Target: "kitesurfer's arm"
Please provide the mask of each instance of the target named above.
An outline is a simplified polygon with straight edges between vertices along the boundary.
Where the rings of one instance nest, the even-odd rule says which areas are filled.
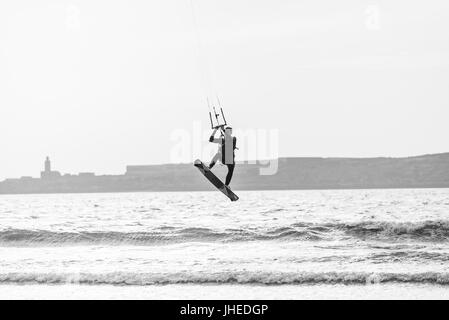
[[[216,131],[217,133],[218,128],[215,128],[212,134],[209,139],[209,142],[214,143],[221,143],[221,139],[216,139],[215,137]]]

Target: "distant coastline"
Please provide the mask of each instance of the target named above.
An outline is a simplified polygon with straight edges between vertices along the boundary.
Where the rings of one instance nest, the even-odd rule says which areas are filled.
[[[278,172],[273,175],[260,175],[260,169],[265,166],[261,164],[238,163],[236,167],[234,177],[231,186],[234,190],[281,190],[352,189],[419,188],[449,188],[449,153],[443,153],[411,157],[397,158],[278,158]],[[62,175],[57,171],[51,171],[51,161],[47,158],[40,178],[24,177],[17,179],[6,179],[0,183],[0,194],[76,193],[119,192],[158,191],[207,191],[215,189],[191,164],[176,164],[133,166],[127,166],[126,171],[123,175],[96,175],[92,173],[81,173],[77,175],[66,174]],[[227,171],[219,165],[214,171],[222,179]]]

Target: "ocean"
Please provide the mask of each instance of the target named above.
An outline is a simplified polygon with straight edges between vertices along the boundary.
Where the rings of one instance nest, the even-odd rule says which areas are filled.
[[[25,195],[4,195],[0,197],[0,299],[11,299],[233,299],[449,299],[449,189],[385,189],[378,190],[260,191],[236,191],[241,200],[232,203],[219,192],[173,192]]]

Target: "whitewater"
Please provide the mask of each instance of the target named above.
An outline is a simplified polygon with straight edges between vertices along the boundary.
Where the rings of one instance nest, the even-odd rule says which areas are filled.
[[[218,192],[175,192],[27,195],[4,195],[0,197],[0,298],[130,298],[172,299],[183,298],[297,299],[380,298],[449,298],[449,189],[389,189],[381,190],[239,191],[239,202],[230,202]]]

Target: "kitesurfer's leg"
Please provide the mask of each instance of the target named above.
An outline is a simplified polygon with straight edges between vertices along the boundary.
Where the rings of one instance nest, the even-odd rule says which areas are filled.
[[[209,166],[209,169],[213,169],[212,168],[220,158],[221,157],[220,153],[217,153],[212,159]]]
[[[228,169],[228,173],[227,173],[225,185],[228,186],[229,186],[230,183],[232,178],[235,166],[235,164],[229,164],[227,165]]]

